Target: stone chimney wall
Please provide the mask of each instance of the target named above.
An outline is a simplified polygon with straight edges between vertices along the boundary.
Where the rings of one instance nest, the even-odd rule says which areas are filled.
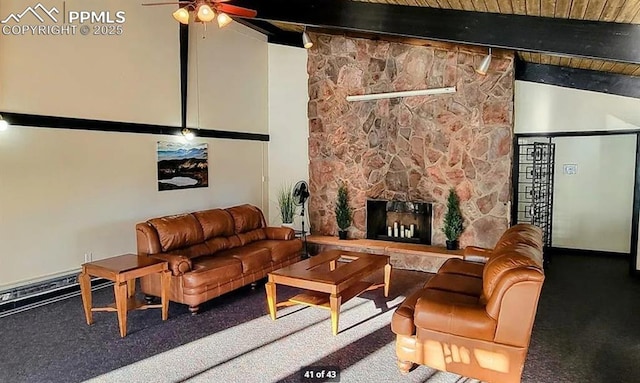
[[[443,245],[445,238],[441,230],[448,189],[455,188],[461,200],[461,208],[465,221],[465,230],[460,240],[460,246],[472,245],[492,247],[508,225],[510,211],[513,126],[514,62],[512,53],[494,52],[489,73],[485,76],[478,75],[473,69],[487,53],[485,49],[440,43],[420,46],[315,33],[312,37],[316,43],[309,53],[308,65],[309,81],[309,120],[310,192],[309,214],[312,234],[337,235],[334,211],[338,185],[343,182],[347,185],[355,214],[350,237],[366,238],[366,198],[433,202],[433,221],[432,244]],[[347,102],[345,96],[350,95],[437,88],[451,86],[457,87],[457,93],[369,101]]]

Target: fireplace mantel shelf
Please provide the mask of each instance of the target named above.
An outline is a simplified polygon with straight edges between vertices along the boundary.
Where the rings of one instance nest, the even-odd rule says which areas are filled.
[[[387,254],[385,255],[398,254],[424,255],[447,258],[462,258],[463,250],[448,250],[444,247],[386,241],[382,241],[374,239],[340,239],[337,237],[318,235],[311,235],[307,237],[307,242],[315,245],[334,246],[341,248],[344,250],[353,249],[357,251],[364,251],[375,254]]]
[[[438,267],[445,261],[450,258],[462,258],[463,250],[448,250],[444,247],[433,246],[420,244],[403,243],[369,239],[353,239],[341,240],[337,237],[329,236],[310,235],[307,238],[308,243],[322,247],[337,248],[341,250],[348,250],[366,252],[376,254],[382,254],[391,256],[392,263],[395,267],[432,272],[436,272]]]

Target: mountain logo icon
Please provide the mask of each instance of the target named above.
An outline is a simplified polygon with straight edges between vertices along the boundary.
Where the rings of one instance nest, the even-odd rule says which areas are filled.
[[[0,24],[5,24],[11,20],[16,21],[14,22],[19,23],[23,17],[30,13],[38,19],[41,23],[45,23],[45,19],[40,15],[39,11],[43,12],[47,16],[57,24],[58,21],[54,14],[59,14],[59,10],[53,6],[50,11],[41,3],[39,3],[33,7],[29,6],[22,12],[17,14],[13,13],[0,22]]]

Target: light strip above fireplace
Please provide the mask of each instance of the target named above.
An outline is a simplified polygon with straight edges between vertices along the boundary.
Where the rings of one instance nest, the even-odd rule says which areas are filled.
[[[392,92],[372,94],[359,95],[347,96],[346,99],[348,101],[365,101],[392,98],[405,97],[429,95],[456,93],[456,87],[445,87],[443,88],[436,88],[420,90],[403,91],[397,92]]]

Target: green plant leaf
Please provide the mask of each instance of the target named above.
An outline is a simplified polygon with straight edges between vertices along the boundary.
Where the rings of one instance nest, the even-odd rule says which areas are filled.
[[[444,217],[443,226],[442,230],[448,241],[454,241],[458,239],[464,230],[463,219],[460,209],[459,203],[459,199],[455,191],[455,189],[451,188],[447,200],[447,210]]]
[[[279,190],[277,196],[279,210],[281,219],[284,224],[288,224],[293,223],[294,217],[296,213],[297,208],[294,202],[293,192],[293,188],[291,184],[284,184]]]
[[[338,191],[337,199],[335,209],[336,221],[339,228],[344,231],[350,227],[352,222],[353,211],[348,202],[348,191],[344,183],[339,186]]]

